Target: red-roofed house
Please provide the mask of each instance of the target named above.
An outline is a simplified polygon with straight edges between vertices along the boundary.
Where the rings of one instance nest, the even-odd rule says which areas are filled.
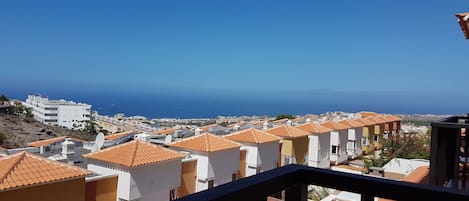
[[[247,150],[245,162],[244,167],[240,167],[240,172],[244,172],[244,176],[249,176],[254,175],[258,173],[276,168],[279,156],[279,142],[281,138],[266,132],[254,128],[251,128],[227,135],[223,137],[243,144],[241,148]]]
[[[176,197],[176,189],[180,186],[181,170],[181,162],[185,154],[143,141],[136,140],[129,142],[88,154],[84,155],[89,160],[88,169],[98,173],[106,175],[113,174],[119,174],[117,193],[118,200],[140,200],[144,201],[157,200],[169,200],[170,196]]]
[[[175,150],[189,152],[190,156],[197,159],[196,176],[196,192],[197,192],[236,180],[238,176],[237,175],[241,161],[236,159],[240,158],[240,150],[241,144],[210,133],[204,133],[168,144],[168,146]]]

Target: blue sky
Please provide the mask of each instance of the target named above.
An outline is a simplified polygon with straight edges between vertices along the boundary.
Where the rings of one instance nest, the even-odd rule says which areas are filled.
[[[469,10],[469,1],[419,1],[399,0],[377,1],[373,0],[341,1],[241,1],[199,1],[76,1],[4,1],[0,3],[0,66],[2,70],[1,88],[29,90],[64,89],[124,90],[146,92],[172,90],[223,92],[229,91],[272,92],[309,91],[326,90],[342,92],[384,92],[412,92],[416,91],[456,93],[469,96],[469,92],[465,88],[469,71],[467,58],[469,41],[465,40],[456,20],[455,13]]]

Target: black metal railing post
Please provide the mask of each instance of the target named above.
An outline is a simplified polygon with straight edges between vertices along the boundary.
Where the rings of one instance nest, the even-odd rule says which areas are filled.
[[[299,184],[296,185],[285,190],[285,201],[307,201],[307,197],[308,193],[307,189],[307,185],[299,183]]]

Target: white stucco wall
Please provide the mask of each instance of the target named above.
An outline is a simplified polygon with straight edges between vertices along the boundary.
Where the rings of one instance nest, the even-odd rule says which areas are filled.
[[[131,194],[130,198],[133,199],[141,198],[142,201],[167,201],[169,198],[169,194],[171,189],[176,189],[180,185],[181,171],[181,159],[170,161],[133,168],[130,170],[131,176]]]
[[[349,130],[345,129],[344,130],[334,131],[331,132],[331,138],[330,136],[331,143],[331,147],[334,146],[338,146],[339,148],[339,152],[335,154],[330,153],[330,161],[335,164],[339,164],[347,160],[348,158],[346,147],[348,140],[348,131]]]
[[[88,165],[88,169],[103,174],[118,174],[118,192],[116,197],[128,200],[138,199],[142,201],[167,201],[169,198],[169,193],[171,189],[175,189],[180,185],[181,167],[181,159],[175,160],[138,167],[131,168],[114,166],[113,164],[107,164],[100,162],[93,162]],[[121,170],[116,169],[121,167]]]
[[[329,168],[330,166],[330,154],[331,142],[330,144],[331,138],[329,133],[322,133],[324,134],[319,134],[309,135],[309,143],[308,154],[309,152],[308,161],[308,166],[322,168]]]
[[[359,128],[349,128],[348,131],[348,139],[349,141],[351,140],[355,141],[355,146],[350,142],[347,142],[347,151],[348,157],[353,159],[357,157],[362,155],[361,145],[362,137],[362,129],[361,127]]]
[[[275,142],[271,142],[267,143],[259,144],[258,149],[258,159],[260,166],[260,172],[262,172],[270,170],[276,168],[280,153],[279,150],[279,143],[280,142],[276,141]]]
[[[114,174],[118,174],[117,198],[118,201],[120,198],[128,200],[130,200],[130,191],[131,175],[124,169],[114,169],[109,165],[100,162],[94,161],[90,161],[90,164],[87,165],[87,169],[96,173],[106,175]]]

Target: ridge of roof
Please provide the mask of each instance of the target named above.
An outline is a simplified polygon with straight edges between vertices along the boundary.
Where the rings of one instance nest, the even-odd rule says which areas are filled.
[[[202,134],[196,135],[188,138],[182,139],[182,140],[170,143],[169,146],[182,148],[199,151],[208,152],[212,152],[241,147],[242,146],[240,143],[209,133],[204,133]]]
[[[295,127],[303,130],[305,130],[304,131],[316,134],[330,133],[329,132],[333,131],[333,129],[326,127],[316,123],[306,123],[302,124]]]
[[[252,143],[261,144],[269,142],[277,141],[281,140],[281,138],[270,133],[254,128],[251,128],[244,130],[223,136],[225,138],[235,141],[247,142]]]
[[[84,177],[91,172],[85,169],[52,160],[23,151],[0,159],[0,191],[9,189],[38,184],[42,184],[75,178]]]
[[[323,126],[336,130],[344,130],[352,127],[350,126],[336,122],[332,121],[326,121],[328,122],[324,122],[319,125]]]
[[[139,140],[133,140],[133,141],[122,144],[84,155],[86,158],[98,160],[111,163],[125,166],[130,167],[135,167],[154,163],[158,163],[176,159],[183,158],[186,154],[157,145],[152,144],[148,142],[144,142]]]
[[[132,131],[127,131],[113,134],[109,135],[106,135],[105,138],[104,136],[105,140],[115,140],[131,134],[134,131],[130,130]]]
[[[344,124],[353,128],[364,127],[362,126],[366,125],[360,122],[349,119],[345,119],[338,122],[339,123]]]
[[[303,130],[292,126],[286,125],[282,125],[266,130],[266,132],[267,132],[280,137],[285,138],[294,138],[303,137],[309,135],[309,133]]]

